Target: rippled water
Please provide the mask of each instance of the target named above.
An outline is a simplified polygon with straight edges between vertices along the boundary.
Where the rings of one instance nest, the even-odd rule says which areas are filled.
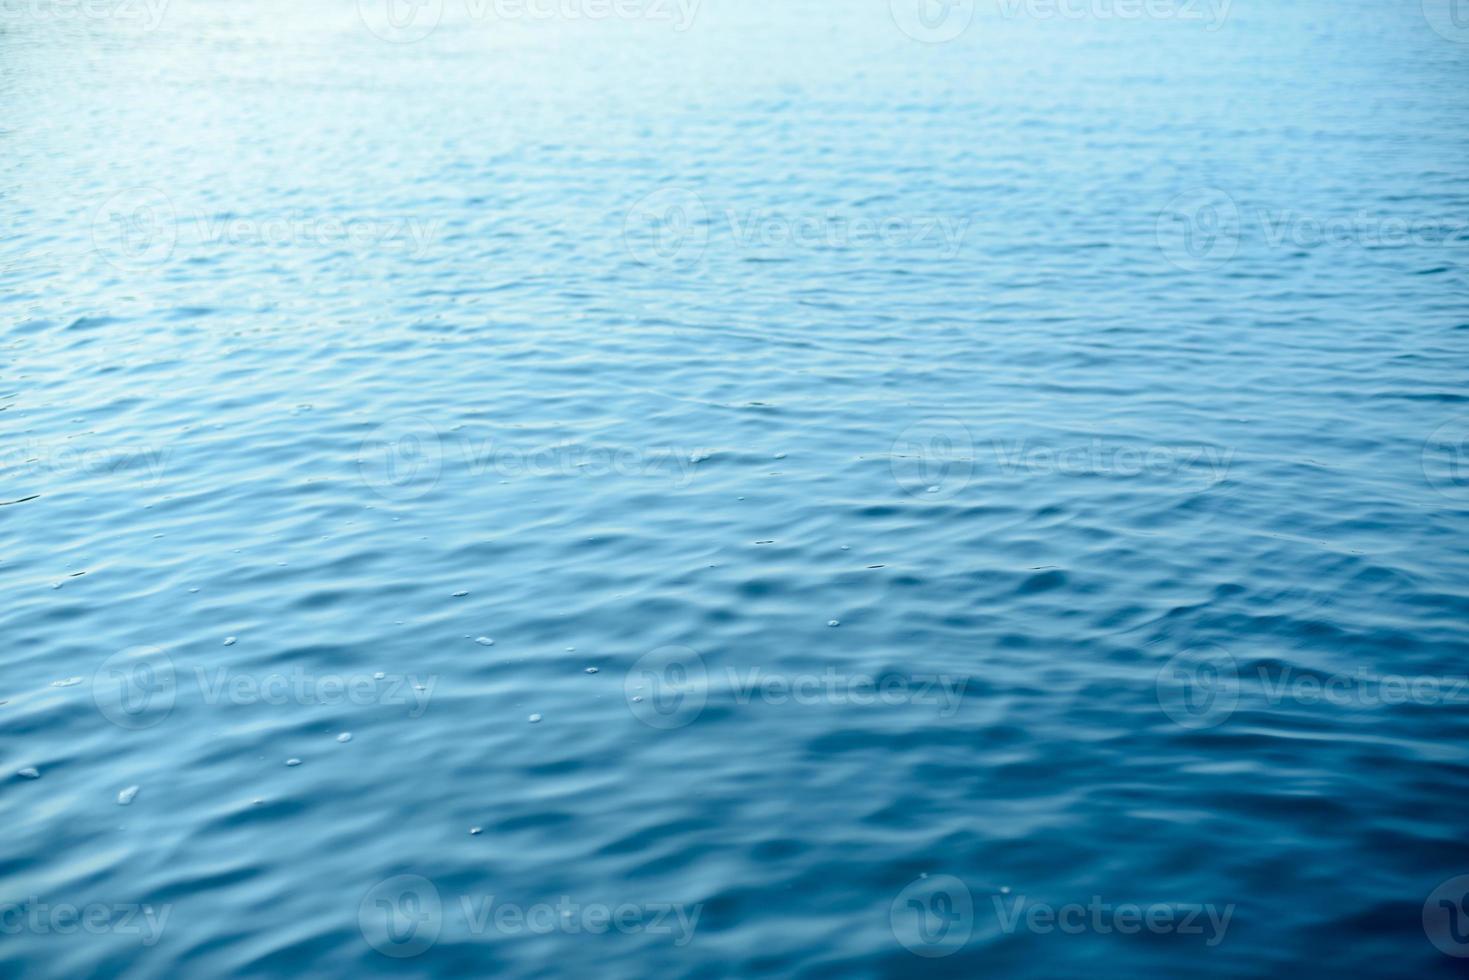
[[[959,5],[639,0],[611,7],[427,0],[426,6],[185,0],[70,6],[26,0],[0,19],[0,310],[3,314],[0,751],[0,963],[14,975],[1066,976],[1454,975],[1468,951],[1469,691],[1469,443],[1467,19],[1438,2],[1205,2]]]

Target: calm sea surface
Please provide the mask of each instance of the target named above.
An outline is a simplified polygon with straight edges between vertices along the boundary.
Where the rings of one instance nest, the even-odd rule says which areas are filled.
[[[1434,1],[914,1],[600,0],[12,1],[0,13],[0,971],[13,976],[1218,977],[1458,975],[1469,949],[1469,710],[1469,11]]]

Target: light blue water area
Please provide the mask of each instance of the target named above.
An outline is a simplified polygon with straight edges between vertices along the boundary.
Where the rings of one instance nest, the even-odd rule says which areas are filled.
[[[1433,0],[934,3],[733,0],[554,3],[144,0],[76,6],[37,1],[8,5],[0,22],[0,452],[0,965],[11,976],[1147,976],[1454,975],[1468,952],[1469,796],[1469,308],[1469,21]]]

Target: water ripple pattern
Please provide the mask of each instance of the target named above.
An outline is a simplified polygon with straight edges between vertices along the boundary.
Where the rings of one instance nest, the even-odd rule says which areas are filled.
[[[1469,958],[1469,193],[1469,24],[1449,0],[961,0],[315,0],[19,0],[0,9],[0,637],[0,971],[9,976],[1125,977],[1454,976]]]

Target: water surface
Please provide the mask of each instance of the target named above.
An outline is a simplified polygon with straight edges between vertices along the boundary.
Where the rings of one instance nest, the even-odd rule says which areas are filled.
[[[83,11],[32,3],[0,21],[0,310],[5,328],[0,393],[1,760],[0,963],[14,975],[123,976],[1106,976],[1454,975],[1469,947],[1423,925],[1440,883],[1469,872],[1466,654],[1469,400],[1467,40],[1432,2],[1180,4],[1134,19],[1094,6],[981,5],[966,26],[879,2],[645,4],[605,19],[501,15],[455,0],[392,23],[374,4],[178,1]],[[1181,910],[1172,926],[1125,930],[1116,906]],[[1027,910],[1106,906],[1063,931]],[[36,906],[106,910],[71,932]]]

